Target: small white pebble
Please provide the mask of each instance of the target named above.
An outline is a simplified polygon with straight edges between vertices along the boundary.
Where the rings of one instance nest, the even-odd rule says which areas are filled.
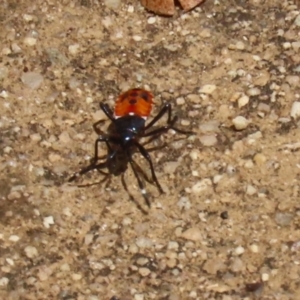
[[[16,235],[12,235],[9,237],[9,241],[14,242],[18,242],[20,239],[20,237]]]
[[[49,228],[51,227],[49,226],[54,224],[54,220],[53,216],[47,216],[49,217],[45,217],[43,220],[43,223],[44,227]]]
[[[259,252],[259,248],[257,244],[254,244],[250,245],[250,251],[254,253],[258,253]]]
[[[37,41],[37,39],[33,37],[29,36],[27,37],[25,37],[23,41],[25,45],[29,46],[33,46],[36,45]]]
[[[244,50],[245,49],[245,45],[242,41],[238,41],[235,46],[237,50]]]
[[[212,183],[211,179],[207,178],[205,178],[197,182],[193,185],[191,189],[192,193],[196,194],[200,194],[210,187],[212,184]]]
[[[153,17],[149,17],[147,21],[148,24],[154,24],[156,22],[156,18],[154,15]]]
[[[38,256],[38,252],[36,248],[32,246],[26,246],[24,250],[25,253],[28,258],[33,258]]]
[[[206,85],[204,85],[201,89],[200,87],[199,93],[208,94],[212,94],[216,89],[216,85],[208,84]]]
[[[10,258],[6,258],[6,262],[11,266],[14,266],[14,260]]]
[[[71,44],[73,45],[69,45],[68,50],[70,54],[74,55],[78,54],[79,48],[80,50],[80,45],[78,44]]]
[[[292,107],[290,112],[290,116],[295,119],[299,117],[300,117],[300,103],[299,101],[295,101],[294,103],[293,101]]]
[[[138,42],[142,40],[142,37],[138,35],[134,35],[133,38],[134,41]]]
[[[1,277],[0,280],[0,287],[4,287],[8,285],[9,281],[10,280],[6,277]]]
[[[142,267],[143,268],[139,268],[139,274],[143,277],[144,277],[148,276],[151,272],[148,268]]]
[[[129,5],[127,10],[129,13],[133,13],[134,11],[134,6],[133,5]]]
[[[242,246],[237,246],[239,247],[235,248],[235,252],[238,256],[239,255],[243,254],[245,250]]]
[[[248,127],[246,126],[248,126],[250,122],[245,117],[241,116],[239,116],[235,117],[232,121],[232,122],[236,130],[242,130],[246,128]]]
[[[82,279],[82,275],[77,273],[73,273],[75,274],[72,274],[72,278],[74,281],[78,281]]]
[[[269,277],[270,277],[268,273],[263,273],[261,276],[263,282],[269,281]]]
[[[241,96],[238,100],[238,107],[240,108],[248,104],[249,102],[249,97],[246,95]]]

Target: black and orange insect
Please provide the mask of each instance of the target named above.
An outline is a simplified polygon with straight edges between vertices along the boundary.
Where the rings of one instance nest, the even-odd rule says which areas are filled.
[[[94,169],[101,170],[105,168],[109,169],[110,163],[113,162],[117,155],[122,154],[130,165],[137,180],[138,185],[147,204],[150,208],[150,203],[143,182],[140,177],[137,166],[133,160],[132,156],[135,151],[139,151],[149,164],[152,180],[156,185],[160,193],[164,192],[156,176],[152,160],[148,152],[139,141],[142,137],[156,137],[166,132],[170,129],[182,134],[188,135],[194,133],[189,131],[184,131],[173,126],[178,119],[177,115],[172,118],[172,109],[170,103],[165,103],[157,115],[146,125],[146,121],[151,112],[153,104],[153,94],[143,89],[135,88],[122,93],[118,98],[113,112],[108,105],[104,103],[100,103],[100,107],[112,123],[112,128],[109,133],[99,135],[95,142],[95,150],[94,157],[90,165],[84,168],[78,173],[71,177],[68,181],[72,181],[78,176],[86,173]],[[98,164],[98,143],[105,142],[109,150],[105,161]],[[168,114],[167,125],[158,128],[151,129],[165,114]],[[98,132],[96,128],[101,121],[94,124],[95,131]]]

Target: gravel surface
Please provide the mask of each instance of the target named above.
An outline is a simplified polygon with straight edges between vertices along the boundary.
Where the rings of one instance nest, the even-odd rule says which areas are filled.
[[[148,12],[136,1],[107,0],[103,1],[18,1],[2,0],[0,7],[1,44],[0,77],[0,151],[0,299],[138,300],[157,299],[165,300],[202,299],[238,300],[243,299],[287,300],[300,299],[300,206],[299,202],[300,98],[300,9],[297,1],[274,0],[224,1],[207,0],[204,4],[185,14],[178,8],[174,17],[164,18]],[[86,174],[71,184],[66,183],[69,177],[88,163],[93,154],[96,135],[91,125],[98,120],[106,120],[98,104],[103,100],[112,107],[119,93],[133,87],[142,87],[152,91],[156,101],[154,116],[163,102],[171,102],[179,119],[179,127],[197,132],[195,136],[187,137],[169,132],[152,144],[159,149],[151,152],[158,178],[165,192],[160,196],[154,184],[146,183],[152,205],[149,209],[140,193],[130,167],[122,176],[106,176],[97,172]],[[137,153],[135,159],[148,175],[149,167]],[[106,155],[106,148],[102,145],[99,155]],[[101,129],[106,130],[109,122],[104,121]]]

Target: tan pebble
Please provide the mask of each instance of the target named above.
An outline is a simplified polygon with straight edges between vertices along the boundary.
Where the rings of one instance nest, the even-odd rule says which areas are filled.
[[[78,273],[74,273],[73,275],[72,273],[72,278],[74,281],[78,281],[82,279],[82,275]]]
[[[251,244],[253,245],[249,245],[251,246],[249,247],[251,252],[254,253],[258,253],[259,252],[259,248],[257,244]]]
[[[236,130],[241,130],[246,129],[250,122],[245,118],[246,117],[241,116],[239,116],[235,117],[232,121],[232,122]]]
[[[20,237],[16,235],[12,235],[9,237],[9,241],[14,242],[16,242],[20,240]]]
[[[249,102],[249,97],[246,95],[241,96],[238,100],[238,107],[240,108],[248,104]]]
[[[38,256],[38,251],[35,247],[31,246],[26,246],[24,250],[27,257],[29,258],[33,258]]]
[[[138,270],[140,275],[144,277],[148,276],[151,272],[148,268],[147,268],[141,267],[143,268],[139,268],[139,270]]]
[[[72,44],[74,45],[69,45],[68,50],[70,54],[75,55],[78,53],[80,46],[79,44]]]
[[[216,85],[208,84],[200,88],[199,93],[208,94],[212,94],[216,89]]]
[[[200,194],[206,190],[210,187],[211,187],[212,183],[211,179],[207,178],[205,178],[195,183],[192,187],[191,191],[195,194]]]
[[[195,94],[189,94],[188,96],[187,94],[186,100],[187,98],[188,102],[191,102],[197,104],[201,102],[201,99],[199,95]]]
[[[169,259],[168,259],[166,263],[169,268],[173,268],[176,267],[177,263],[177,260],[173,258]]]
[[[54,162],[60,161],[61,160],[61,156],[59,154],[51,153],[48,157],[49,161],[53,163]]]
[[[209,147],[212,146],[216,145],[218,142],[218,141],[215,135],[203,135],[199,137],[200,142],[205,146]]]
[[[238,41],[235,46],[237,50],[244,50],[245,49],[245,45],[242,41]]]
[[[21,198],[21,193],[17,191],[14,191],[10,193],[9,194],[7,197],[8,200],[12,200]]]
[[[267,273],[263,273],[261,276],[262,281],[264,282],[269,281],[270,275]],[[298,279],[298,276],[297,277]]]
[[[236,249],[235,247],[235,252],[238,256],[239,255],[243,254],[245,250],[244,247],[240,246],[239,245]]]
[[[37,133],[33,134],[31,134],[30,137],[31,140],[35,142],[37,142],[41,140],[41,135]]]
[[[182,238],[193,241],[201,241],[203,239],[201,230],[199,228],[195,227],[191,228],[190,228],[183,232],[181,235]]]
[[[61,142],[65,144],[70,144],[72,140],[71,139],[68,132],[66,131],[62,132],[59,136],[60,143]]]
[[[266,162],[266,158],[265,155],[264,155],[261,153],[257,153],[254,157],[253,159],[254,161],[257,165],[261,165],[265,163]]]
[[[33,37],[28,36],[30,37],[25,37],[23,41],[25,45],[29,46],[33,46],[36,45],[37,41],[37,39]]]
[[[211,37],[211,30],[207,28],[202,30],[199,32],[200,37],[207,38]]]

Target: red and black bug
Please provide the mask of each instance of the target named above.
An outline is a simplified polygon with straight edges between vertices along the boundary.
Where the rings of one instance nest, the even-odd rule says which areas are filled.
[[[78,176],[86,173],[94,169],[101,170],[105,168],[109,168],[111,161],[112,163],[118,154],[122,154],[130,164],[142,194],[145,199],[148,206],[151,206],[143,182],[140,177],[137,167],[132,157],[133,154],[137,149],[147,161],[150,168],[152,180],[156,185],[160,193],[164,193],[156,176],[153,164],[149,153],[139,141],[143,137],[156,137],[166,132],[170,129],[182,134],[188,135],[194,132],[184,131],[173,126],[178,119],[177,115],[172,118],[172,109],[170,103],[165,103],[157,115],[146,125],[146,121],[152,109],[153,101],[153,97],[152,93],[143,89],[135,88],[122,93],[118,98],[113,112],[108,105],[104,103],[100,103],[100,107],[112,123],[112,130],[107,134],[103,134],[99,135],[95,142],[95,150],[94,157],[90,165],[84,168],[78,173],[71,177],[68,181],[72,181]],[[98,163],[98,143],[105,142],[109,151],[106,159],[103,163]],[[150,130],[165,114],[168,114],[167,123],[165,126]],[[101,122],[94,123],[94,128],[97,132],[97,124]]]

